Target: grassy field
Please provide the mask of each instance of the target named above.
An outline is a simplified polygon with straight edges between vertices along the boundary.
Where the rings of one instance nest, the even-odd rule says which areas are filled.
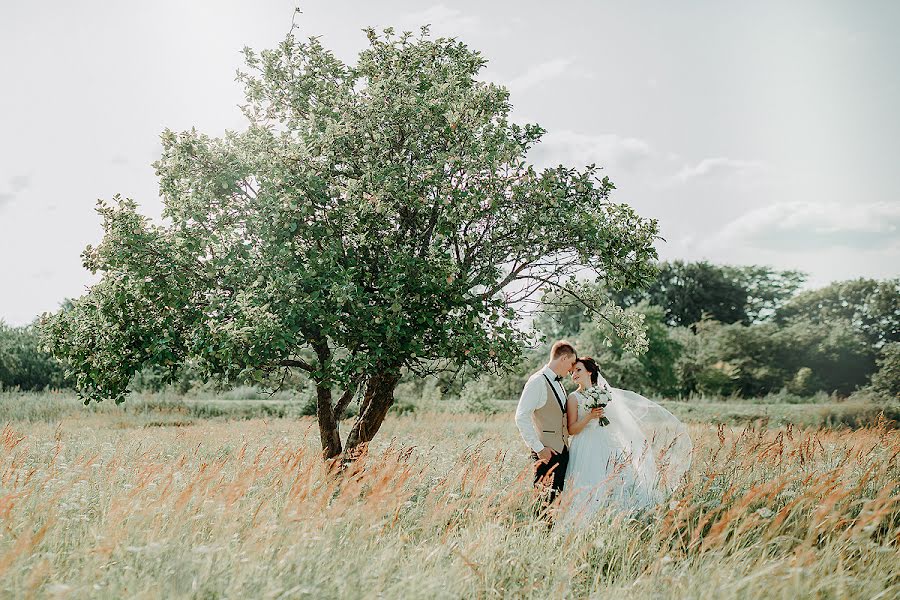
[[[390,416],[371,450],[351,471],[330,475],[318,455],[318,436],[312,418],[272,414],[260,419],[255,401],[140,399],[124,410],[107,404],[85,409],[66,397],[0,395],[0,419],[7,422],[0,435],[0,596],[9,597],[383,598],[594,597],[663,598],[897,598],[900,594],[900,432],[881,423],[859,428],[821,429],[755,424],[739,427],[692,424],[695,455],[688,482],[666,505],[631,520],[604,513],[591,530],[573,533],[550,530],[533,516],[529,464],[508,414],[482,416],[425,410]]]
[[[133,394],[123,405],[117,406],[110,402],[94,403],[86,407],[71,393],[36,393],[0,392],[0,422],[52,422],[89,415],[105,416],[110,420],[134,424],[181,425],[196,424],[210,419],[297,418],[315,413],[309,398],[289,392],[281,392],[272,397],[252,388],[245,388],[218,394],[205,392],[182,395],[171,393]],[[829,398],[784,400],[777,396],[749,400],[713,398],[700,398],[688,400],[657,400],[664,406],[685,422],[708,424],[784,426],[790,424],[800,427],[860,427],[874,423],[882,413],[891,421],[900,422],[900,401],[891,402],[866,396],[842,400]],[[445,399],[405,394],[400,397],[392,410],[394,414],[418,413],[469,414],[480,411],[484,414],[514,414],[516,400],[496,400],[488,404],[480,403],[476,406],[456,398]]]

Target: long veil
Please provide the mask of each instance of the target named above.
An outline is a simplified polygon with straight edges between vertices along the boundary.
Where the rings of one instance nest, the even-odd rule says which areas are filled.
[[[605,415],[610,421],[608,433],[625,449],[640,483],[653,495],[657,503],[665,495],[671,494],[681,483],[692,461],[692,443],[686,426],[667,410],[658,404],[632,391],[614,388],[600,374],[598,385],[607,384],[611,393],[611,398],[605,409]]]

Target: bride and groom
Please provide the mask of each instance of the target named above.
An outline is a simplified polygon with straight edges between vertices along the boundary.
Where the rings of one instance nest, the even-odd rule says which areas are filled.
[[[592,357],[578,357],[573,344],[559,340],[551,348],[549,363],[530,377],[523,390],[516,412],[516,424],[534,459],[535,486],[546,491],[550,503],[559,496],[559,516],[564,522],[586,525],[602,507],[611,507],[629,512],[651,507],[659,503],[676,488],[690,465],[692,446],[686,427],[664,408],[636,393],[609,386]],[[578,389],[567,395],[562,382],[569,374]]]

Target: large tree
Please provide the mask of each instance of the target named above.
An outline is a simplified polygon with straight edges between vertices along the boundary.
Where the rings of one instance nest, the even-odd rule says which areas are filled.
[[[586,274],[609,290],[643,285],[653,277],[657,223],[608,198],[614,186],[592,166],[579,169],[562,166],[537,172],[525,159],[544,132],[539,126],[513,124],[507,89],[475,78],[487,62],[481,55],[454,39],[432,39],[424,27],[420,35],[367,31],[369,43],[354,66],[343,63],[316,40],[301,41],[291,33],[277,48],[257,53],[245,48],[246,130],[214,138],[195,132],[163,132],[163,156],[155,165],[164,202],[164,223],[156,224],[139,214],[136,202],[120,198],[99,205],[105,232],[101,245],[84,250],[84,266],[104,276],[68,310],[44,318],[45,338],[56,354],[71,362],[77,386],[86,399],[124,399],[131,376],[142,367],[165,367],[173,374],[188,359],[210,377],[263,381],[283,369],[303,369],[315,383],[321,441],[326,458],[355,449],[371,440],[383,422],[402,372],[425,373],[464,366],[496,371],[516,362],[529,335],[519,321],[539,290],[562,290],[611,323],[632,344],[641,345],[640,325],[583,284]],[[362,392],[359,413],[343,445],[337,424],[359,388]]]

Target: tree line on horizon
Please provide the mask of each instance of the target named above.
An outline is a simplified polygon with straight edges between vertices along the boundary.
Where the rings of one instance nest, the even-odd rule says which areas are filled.
[[[859,279],[836,282],[818,289],[800,290],[806,277],[798,271],[778,271],[768,267],[721,265],[704,262],[659,262],[659,273],[648,288],[612,293],[617,304],[643,320],[648,348],[642,355],[631,352],[611,333],[609,325],[590,318],[576,301],[547,295],[533,325],[546,339],[570,338],[583,352],[593,354],[614,386],[638,390],[647,395],[678,398],[695,395],[757,397],[781,391],[804,397],[823,392],[844,397],[865,386],[887,398],[900,398],[900,279]],[[40,390],[68,388],[65,367],[41,348],[37,322],[19,328],[0,323],[0,389]],[[519,380],[544,359],[542,346],[513,368],[512,377],[491,375],[481,394],[509,395]],[[153,390],[162,387],[152,369],[137,374],[130,387],[136,390]],[[187,368],[177,388],[183,391],[204,383]],[[303,380],[291,382],[302,387]]]
[[[555,302],[541,313],[535,325],[551,338],[572,337],[580,348],[593,351],[613,384],[662,397],[687,397],[696,395],[757,397],[785,390],[800,397],[821,393],[845,396],[866,386],[897,399],[900,383],[897,371],[900,354],[900,279],[858,279],[835,282],[817,289],[801,290],[806,276],[798,271],[778,271],[768,267],[719,265],[706,262],[661,262],[659,275],[647,289],[611,293],[619,304],[643,316],[649,350],[640,356],[629,352],[614,341],[606,342],[608,331],[604,325],[588,320],[576,304]]]

